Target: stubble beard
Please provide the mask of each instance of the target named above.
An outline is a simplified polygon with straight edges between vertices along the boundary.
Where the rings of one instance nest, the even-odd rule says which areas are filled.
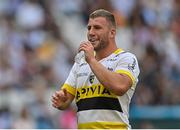
[[[108,41],[106,40],[100,40],[98,44],[97,42],[97,46],[94,46],[94,50],[97,52],[101,50],[102,50],[108,46]]]

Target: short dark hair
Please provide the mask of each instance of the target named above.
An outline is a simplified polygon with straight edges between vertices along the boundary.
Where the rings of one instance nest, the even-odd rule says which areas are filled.
[[[88,17],[93,19],[98,17],[102,17],[106,18],[107,22],[108,20],[109,22],[112,26],[116,28],[116,24],[114,16],[112,13],[106,10],[102,9],[97,9],[99,10],[96,10],[89,15],[90,16]]]

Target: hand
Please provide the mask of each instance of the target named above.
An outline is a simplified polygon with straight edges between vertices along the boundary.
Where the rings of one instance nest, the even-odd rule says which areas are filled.
[[[91,59],[95,59],[94,52],[94,48],[92,44],[91,45],[90,41],[85,41],[87,42],[83,42],[80,44],[79,51],[80,53],[80,51],[84,51],[86,60],[89,64],[89,62]]]
[[[56,91],[54,95],[53,95],[51,100],[52,102],[52,106],[59,109],[63,109],[61,108],[66,104],[64,103],[68,100],[67,91],[66,89],[63,89],[59,91]]]

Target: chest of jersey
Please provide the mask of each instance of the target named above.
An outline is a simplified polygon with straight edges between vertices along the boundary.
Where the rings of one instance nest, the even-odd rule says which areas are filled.
[[[77,88],[79,88],[85,86],[90,86],[94,84],[100,84],[100,83],[92,71],[90,67],[87,63],[83,63],[79,65],[79,69],[77,71]],[[110,59],[109,59],[101,61],[100,62],[104,67],[111,71],[115,71],[115,69],[117,65],[118,60],[114,58]]]

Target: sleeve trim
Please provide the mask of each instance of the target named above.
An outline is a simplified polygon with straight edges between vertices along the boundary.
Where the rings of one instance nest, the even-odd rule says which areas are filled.
[[[130,76],[130,80],[131,79],[133,83],[132,86],[135,84],[135,78],[129,71],[123,70],[118,70],[116,71],[117,73],[126,74],[129,78]]]
[[[76,91],[76,89],[72,86],[68,84],[64,84],[61,88],[61,89],[66,88],[66,89],[70,94],[75,95]]]

